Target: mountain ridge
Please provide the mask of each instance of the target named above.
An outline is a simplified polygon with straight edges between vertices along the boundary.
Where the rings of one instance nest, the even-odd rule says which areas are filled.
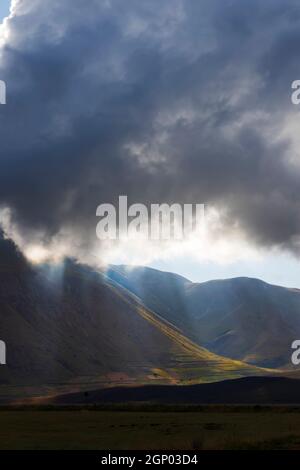
[[[291,367],[290,359],[292,342],[300,336],[300,291],[270,284],[258,279],[246,277],[240,277],[222,280],[214,280],[201,283],[194,283],[183,278],[171,276],[166,272],[162,273],[145,267],[129,268],[123,265],[117,267],[111,266],[107,272],[108,277],[126,288],[140,298],[144,304],[177,327],[187,336],[196,343],[218,354],[260,366],[274,368]]]
[[[89,383],[105,386],[138,383],[189,383],[268,373],[263,369],[221,357],[193,343],[175,328],[139,302],[130,294],[106,279],[103,274],[72,260],[67,260],[61,265],[46,265],[34,266],[29,264],[11,241],[0,237],[0,324],[1,339],[7,344],[7,365],[0,368],[0,394],[19,393],[28,390],[68,386],[72,388],[88,387]]]

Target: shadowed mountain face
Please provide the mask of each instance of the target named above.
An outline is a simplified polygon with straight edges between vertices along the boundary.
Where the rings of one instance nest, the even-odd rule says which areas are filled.
[[[129,290],[139,297],[146,306],[179,328],[186,335],[198,344],[203,346],[216,353],[228,357],[266,367],[279,367],[290,365],[291,345],[293,340],[300,338],[300,291],[270,285],[255,279],[246,278],[212,281],[200,284],[193,283],[179,276],[146,268],[137,268],[131,269],[121,266],[111,268],[108,272],[109,277]]]
[[[173,327],[146,309],[132,295],[112,285],[102,274],[69,260],[62,266],[52,266],[34,267],[29,265],[11,242],[0,238],[0,338],[7,344],[7,366],[0,366],[0,384],[35,386],[47,384],[61,384],[66,383],[114,385],[122,383],[174,383],[221,380],[226,378],[265,373],[260,370],[239,362],[220,357],[193,343]]]

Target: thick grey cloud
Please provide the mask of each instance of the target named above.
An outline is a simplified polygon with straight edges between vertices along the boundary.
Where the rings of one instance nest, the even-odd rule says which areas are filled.
[[[89,0],[18,0],[14,16],[8,22],[8,37],[1,53],[0,78],[5,79],[8,87],[8,105],[0,107],[0,203],[11,208],[16,222],[23,231],[43,230],[50,238],[64,227],[72,227],[75,241],[88,243],[95,238],[95,210],[100,202],[115,202],[119,194],[128,194],[130,201],[152,203],[161,201],[196,202],[216,205],[222,210],[225,226],[238,222],[251,241],[267,246],[280,245],[297,252],[300,232],[300,161],[286,123],[295,122],[300,118],[290,99],[290,83],[300,77],[300,9],[297,0],[255,0],[244,2],[237,0],[151,0]]]

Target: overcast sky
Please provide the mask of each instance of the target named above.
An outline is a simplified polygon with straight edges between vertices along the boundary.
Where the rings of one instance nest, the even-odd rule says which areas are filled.
[[[16,0],[10,18],[2,29],[0,57],[0,79],[7,81],[8,105],[0,107],[0,199],[2,222],[9,233],[26,253],[73,255],[84,261],[133,262],[173,270],[198,280],[239,275],[257,276],[273,282],[300,287],[299,257],[300,253],[300,156],[299,143],[300,109],[291,104],[291,82],[300,78],[300,6],[298,0],[201,0],[126,0]],[[204,247],[194,242],[183,246],[124,245],[118,248],[101,246],[95,235],[96,207],[103,202],[116,202],[119,194],[127,194],[131,202],[155,203],[160,202],[205,203],[214,215],[213,229]]]

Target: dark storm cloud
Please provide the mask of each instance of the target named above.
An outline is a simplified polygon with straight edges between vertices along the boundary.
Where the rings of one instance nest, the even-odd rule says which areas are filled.
[[[275,0],[243,2],[239,0],[206,1],[178,0],[171,1],[71,0],[20,0],[16,3],[15,15],[8,23],[9,34],[0,61],[0,78],[5,79],[8,87],[8,105],[0,107],[0,202],[12,209],[15,221],[23,231],[44,230],[49,239],[65,227],[72,227],[75,239],[89,241],[95,238],[95,213],[98,203],[116,201],[119,194],[128,194],[130,201],[148,203],[174,201],[214,204],[222,210],[225,226],[238,222],[252,241],[265,245],[280,245],[297,251],[300,231],[299,191],[300,187],[299,159],[289,134],[281,134],[287,121],[300,119],[290,100],[290,84],[300,77],[300,8],[296,0]]]

